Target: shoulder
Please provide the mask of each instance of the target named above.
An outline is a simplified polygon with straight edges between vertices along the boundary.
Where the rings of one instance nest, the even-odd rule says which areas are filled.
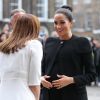
[[[31,40],[27,42],[26,45],[26,46],[31,47],[35,46],[35,47],[39,46],[42,47],[42,45],[40,41],[38,40]]]
[[[27,50],[31,52],[42,52],[42,45],[40,41],[38,40],[31,40],[27,42],[26,45]]]
[[[84,43],[90,43],[90,41],[85,37],[80,37],[80,40]]]
[[[87,38],[83,37],[77,37],[77,40],[78,44],[82,46],[82,45],[86,46],[84,45],[90,45],[90,42]]]
[[[78,44],[78,49],[82,52],[91,52],[92,51],[92,47],[89,40],[87,38],[83,37],[79,37],[76,39],[76,43]]]
[[[47,38],[46,42],[50,42],[55,41],[59,38],[50,37],[48,38]]]
[[[51,37],[50,37],[46,40],[45,44],[50,44],[55,43],[60,40],[58,39],[60,38]]]
[[[55,45],[59,40],[58,38],[49,37],[46,41],[45,44],[44,48],[45,47],[51,46],[50,47]]]

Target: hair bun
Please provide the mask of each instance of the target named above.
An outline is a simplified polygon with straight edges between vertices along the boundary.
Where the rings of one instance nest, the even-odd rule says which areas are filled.
[[[64,8],[70,10],[72,12],[73,11],[72,7],[65,5],[61,6],[61,8]]]

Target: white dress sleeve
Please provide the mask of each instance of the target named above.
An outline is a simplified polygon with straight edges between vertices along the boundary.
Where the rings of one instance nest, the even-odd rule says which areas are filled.
[[[41,75],[41,62],[43,54],[42,46],[40,42],[38,41],[34,42],[33,42],[30,48],[30,52],[31,50],[30,55],[30,63],[29,70],[28,83],[29,86],[36,85],[40,85],[41,79],[40,81]]]

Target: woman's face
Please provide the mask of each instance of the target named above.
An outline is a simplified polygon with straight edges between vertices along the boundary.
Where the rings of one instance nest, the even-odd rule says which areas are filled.
[[[60,14],[55,14],[54,19],[54,27],[56,32],[58,33],[59,37],[61,37],[69,34],[71,30],[72,22],[69,21],[67,17],[66,19],[66,16],[64,14],[58,13]]]

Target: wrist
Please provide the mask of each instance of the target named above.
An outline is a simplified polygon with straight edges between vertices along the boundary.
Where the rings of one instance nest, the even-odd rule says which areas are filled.
[[[75,82],[73,77],[70,77],[70,80],[71,84],[75,83]]]

